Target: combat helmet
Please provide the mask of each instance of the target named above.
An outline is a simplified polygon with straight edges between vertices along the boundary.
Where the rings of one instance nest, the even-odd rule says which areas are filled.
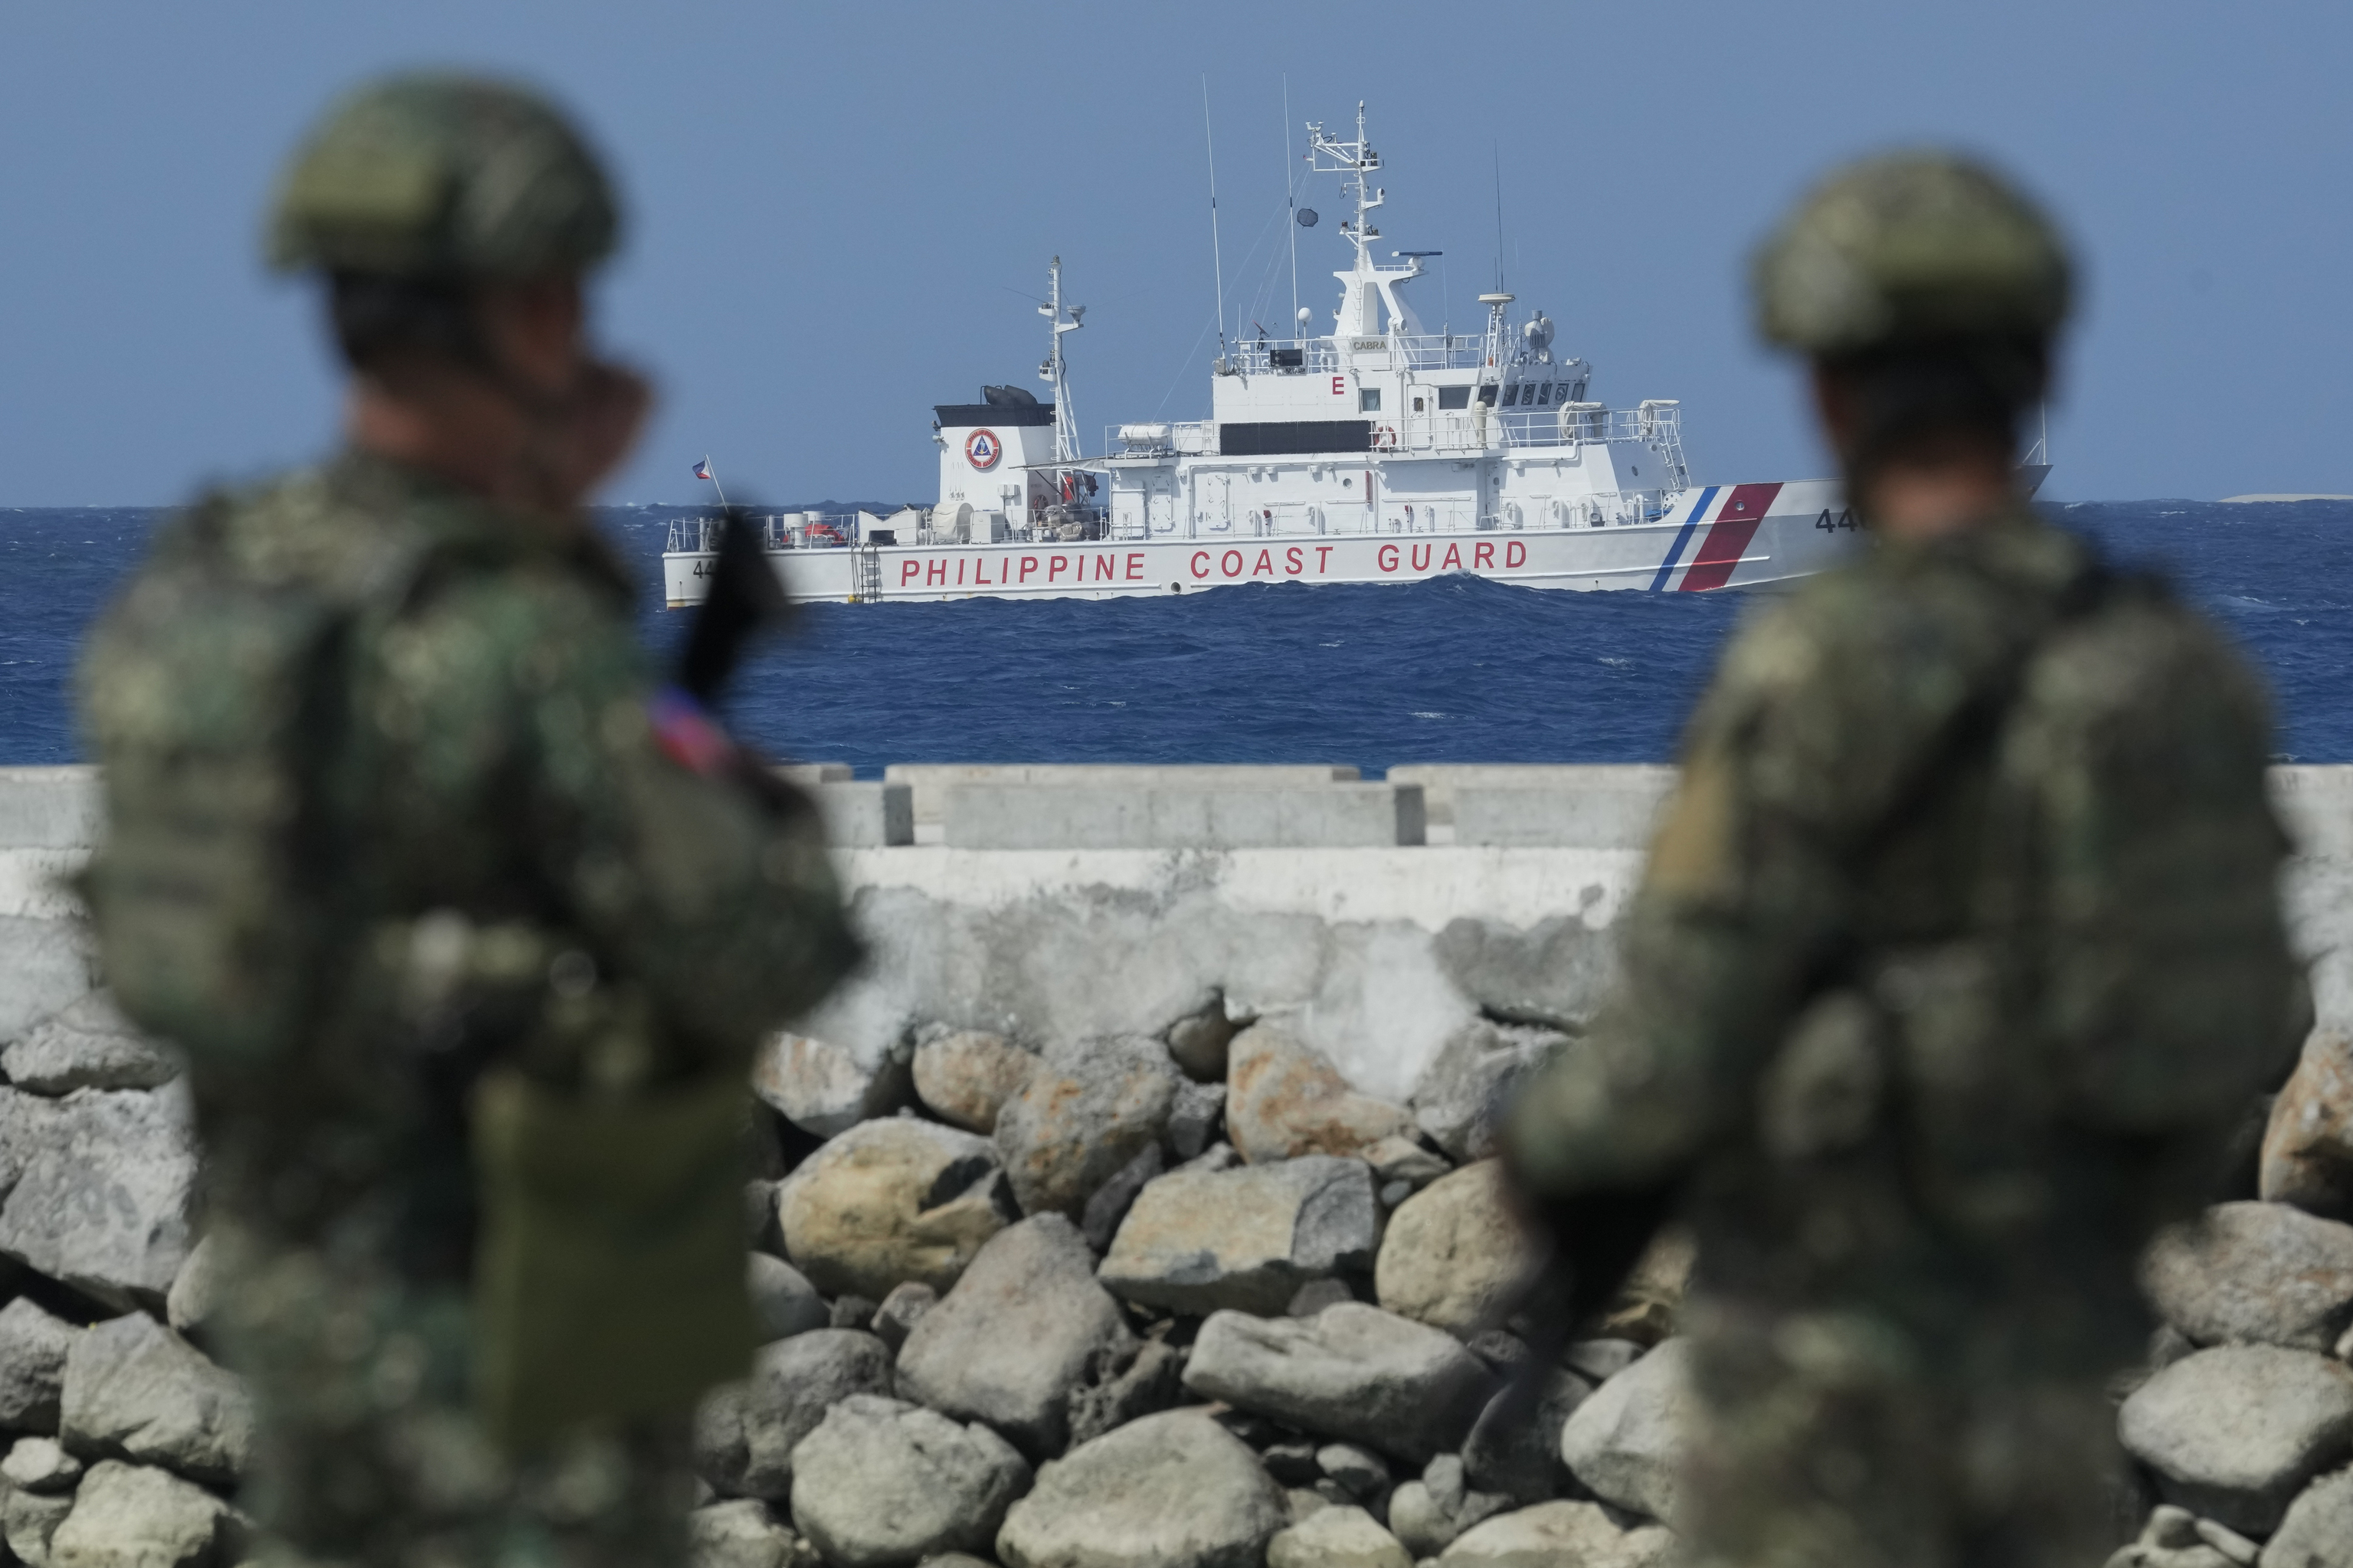
[[[453,73],[420,72],[396,75],[364,85],[336,104],[300,148],[280,181],[268,223],[267,257],[274,268],[423,279],[518,279],[557,270],[586,270],[615,249],[620,226],[614,191],[596,157],[567,119],[539,95],[512,83]]]
[[[1914,152],[1878,156],[1838,169],[1804,197],[1760,248],[1753,261],[1752,284],[1758,331],[1770,342],[1815,356],[1838,356],[1972,339],[2041,343],[2052,334],[2068,313],[2072,289],[2070,259],[2053,225],[2032,201],[1983,164],[1942,152]]]

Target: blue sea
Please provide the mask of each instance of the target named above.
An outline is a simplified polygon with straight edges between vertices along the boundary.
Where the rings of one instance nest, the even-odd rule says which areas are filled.
[[[893,761],[1332,762],[1359,765],[1368,777],[1399,762],[1665,761],[1726,634],[1748,606],[1740,595],[1541,592],[1461,577],[1396,587],[1261,585],[1136,601],[810,606],[741,673],[729,703],[738,728],[776,756],[851,763],[866,778]],[[2224,624],[2270,677],[2277,701],[2281,760],[2353,762],[2353,502],[2231,504],[2154,501],[2052,506],[2054,520],[2097,540],[2117,559],[2156,566]],[[80,632],[137,557],[159,514],[146,509],[0,509],[0,764],[77,760],[66,683]],[[641,573],[644,636],[666,652],[687,620],[659,608],[659,557],[674,508],[607,508],[600,519]]]

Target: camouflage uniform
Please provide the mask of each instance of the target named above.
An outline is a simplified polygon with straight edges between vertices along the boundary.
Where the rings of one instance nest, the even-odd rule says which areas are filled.
[[[1914,1568],[2097,1563],[2111,1546],[2116,1444],[2103,1380],[2137,1353],[2147,1324],[2131,1285],[2134,1253],[2154,1225],[2188,1205],[2203,1154],[2288,1040],[2293,977],[2271,885],[2284,843],[2263,800],[2265,713],[2257,683],[2200,621],[2147,587],[2112,588],[2104,637],[2136,652],[2127,670],[2081,667],[2098,707],[2136,682],[2179,692],[2158,748],[2210,784],[2212,827],[2129,848],[2147,868],[2128,927],[2127,959],[2107,980],[2131,1017],[2186,1020],[2177,1055],[2103,1054],[2059,1004],[2072,980],[2040,971],[2042,897],[2067,868],[2004,810],[2023,790],[2090,799],[2091,832],[2132,831],[2137,803],[2097,793],[2064,745],[2004,728],[2029,652],[2063,635],[2103,577],[2085,548],[2019,505],[1926,543],[1883,539],[1756,617],[1731,643],[1686,736],[1683,779],[1622,927],[1623,986],[1587,1042],[1540,1079],[1514,1112],[1510,1157],[1536,1196],[1554,1202],[1672,1188],[1700,1244],[1687,1314],[1699,1408],[1675,1522],[1693,1563],[1713,1568]],[[2153,801],[2179,780],[2142,780]]]
[[[290,1049],[251,1060],[193,1050],[192,1080],[206,1156],[206,1227],[220,1255],[221,1298],[205,1330],[255,1389],[260,1419],[256,1467],[241,1499],[272,1536],[260,1556],[269,1563],[649,1568],[681,1561],[691,1489],[683,1406],[571,1424],[548,1442],[506,1446],[479,1418],[480,1088],[493,1068],[620,1118],[683,1085],[715,1084],[742,1116],[749,1059],[760,1036],[824,993],[850,959],[838,890],[807,807],[680,760],[648,715],[657,683],[634,639],[625,574],[583,515],[506,511],[383,459],[355,453],[248,493],[213,497],[158,535],[147,577],[203,546],[248,576],[347,602],[353,618],[329,684],[336,726],[313,787],[334,830],[322,907],[333,970]],[[82,670],[82,703],[102,759],[137,741],[140,676],[100,627]],[[155,813],[124,768],[109,774],[114,836]],[[712,1155],[740,1242],[740,1142],[723,1125]],[[504,89],[459,86],[500,108]],[[102,943],[110,906],[95,899]]]

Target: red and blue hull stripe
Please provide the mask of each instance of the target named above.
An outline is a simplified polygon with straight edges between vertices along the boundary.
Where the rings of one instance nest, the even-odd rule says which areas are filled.
[[[1706,487],[1695,501],[1650,587],[1651,591],[1710,591],[1726,587],[1775,498],[1785,486],[1778,482]],[[1699,542],[1686,567],[1683,560],[1695,537]]]

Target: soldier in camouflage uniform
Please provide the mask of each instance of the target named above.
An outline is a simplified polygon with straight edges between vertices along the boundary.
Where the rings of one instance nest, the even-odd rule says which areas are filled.
[[[1561,1242],[1583,1306],[1603,1298],[1668,1213],[1689,1218],[1700,1252],[1686,1314],[1699,1416],[1674,1519],[1693,1563],[1714,1568],[1943,1568],[2097,1563],[2114,1543],[2117,1453],[2103,1380],[2136,1355],[2147,1325],[2131,1284],[2134,1255],[2153,1227],[2195,1203],[2229,1125],[2293,1040],[2297,987],[2273,890],[2284,842],[2263,793],[2268,728],[2259,685],[2216,636],[2153,583],[2118,577],[2016,498],[2018,421],[2042,395],[2069,292],[2069,264],[2045,218],[1998,177],[1963,160],[1913,154],[1860,164],[1820,186],[1759,252],[1755,286],[1764,335],[1810,356],[1817,407],[1867,533],[1860,556],[1758,611],[1733,641],[1689,727],[1681,783],[1622,927],[1623,985],[1590,1035],[1514,1107],[1508,1156]]]
[[[80,676],[84,726],[107,771],[109,829],[87,884],[105,960],[127,1011],[189,1047],[222,1293],[206,1331],[257,1391],[257,1468],[244,1493],[273,1563],[656,1567],[683,1559],[688,1411],[698,1389],[741,1372],[752,1341],[743,1282],[741,1132],[748,1062],[760,1036],[818,999],[854,955],[808,802],[769,782],[689,700],[659,686],[632,635],[629,584],[579,503],[628,447],[648,400],[642,382],[586,352],[581,281],[616,243],[617,208],[598,164],[559,114],[522,90],[434,74],[383,80],[342,102],[296,156],[276,200],[272,260],[325,273],[337,337],[353,373],[346,451],[320,468],[205,501],[160,533],[146,567],[91,639]],[[259,686],[300,680],[294,719],[233,746],[217,739]],[[271,626],[324,628],[311,644],[269,641]]]

